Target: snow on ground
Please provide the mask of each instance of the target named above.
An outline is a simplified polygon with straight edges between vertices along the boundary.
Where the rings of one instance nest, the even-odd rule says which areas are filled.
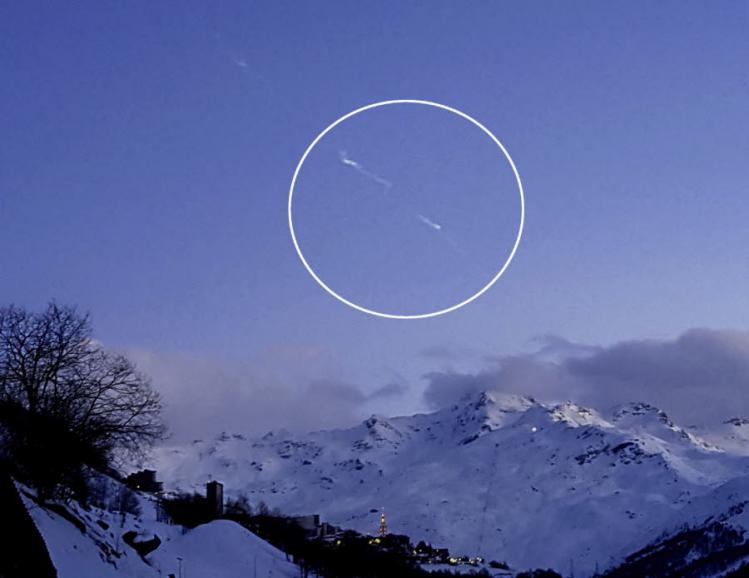
[[[237,524],[229,521],[214,521],[191,530],[158,522],[148,513],[153,511],[146,498],[142,498],[144,514],[141,518],[130,515],[123,516],[95,508],[86,510],[72,503],[67,509],[67,516],[40,506],[24,494],[24,501],[47,546],[51,558],[60,578],[165,578],[171,574],[178,576],[181,557],[182,578],[290,578],[299,576],[298,568],[286,560],[286,555]],[[161,542],[157,549],[143,558],[121,538],[130,530],[138,533],[138,542],[158,536]],[[80,522],[80,528],[70,521],[71,517]]]
[[[171,535],[166,542],[147,558],[155,566],[163,569],[174,565],[174,561],[179,557],[183,557],[183,576],[206,578],[252,578],[256,577],[271,578],[298,577],[299,571],[296,566],[287,561],[285,554],[234,522],[219,520],[198,527],[184,534]]]

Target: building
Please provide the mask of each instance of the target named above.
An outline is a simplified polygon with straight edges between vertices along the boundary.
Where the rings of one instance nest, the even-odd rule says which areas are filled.
[[[320,536],[320,517],[317,513],[316,514],[308,515],[292,517],[291,520],[299,526],[304,532],[306,538],[315,538]]]
[[[342,533],[342,529],[327,522],[322,522],[320,526],[320,532],[319,537],[323,538],[327,538],[331,537],[338,536]]]
[[[212,514],[216,516],[222,516],[224,511],[223,484],[217,481],[211,481],[206,484],[206,497],[208,504],[208,506]]]
[[[306,539],[314,539],[319,538],[326,539],[332,536],[338,535],[341,531],[341,529],[326,522],[321,522],[319,514],[303,515],[289,518],[300,527],[304,531]]]
[[[133,489],[144,492],[153,493],[159,493],[163,491],[163,483],[156,480],[156,471],[146,469],[129,475],[124,481],[127,486]]]

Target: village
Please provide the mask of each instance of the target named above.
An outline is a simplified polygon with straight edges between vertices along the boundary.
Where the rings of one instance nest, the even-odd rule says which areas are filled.
[[[492,561],[487,562],[480,556],[452,555],[447,548],[435,547],[421,539],[415,546],[407,535],[393,533],[389,530],[385,511],[379,511],[379,523],[374,525],[372,534],[365,534],[352,530],[339,527],[322,520],[319,514],[285,516],[278,512],[272,512],[263,507],[253,514],[247,504],[241,501],[224,499],[224,485],[215,479],[206,483],[204,495],[188,495],[165,492],[155,470],[142,470],[128,476],[123,482],[131,489],[149,495],[156,506],[160,521],[183,524],[189,527],[217,519],[230,519],[236,521],[291,555],[294,562],[303,567],[306,561],[302,552],[309,556],[310,548],[300,548],[300,538],[306,545],[317,544],[328,552],[343,551],[349,548],[359,548],[364,544],[371,550],[387,555],[396,557],[405,563],[433,572],[449,569],[458,573],[469,573],[483,568],[492,570],[492,576],[514,575],[504,562]],[[379,510],[371,510],[372,515]]]

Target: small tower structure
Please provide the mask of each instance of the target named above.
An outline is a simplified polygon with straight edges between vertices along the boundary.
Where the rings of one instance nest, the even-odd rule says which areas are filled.
[[[386,537],[388,533],[388,529],[385,515],[384,510],[381,513],[379,526],[378,535],[381,539],[382,538]]]
[[[211,481],[206,484],[206,496],[209,509],[213,515],[219,517],[223,515],[223,508],[224,504],[223,499],[223,484],[217,481]]]

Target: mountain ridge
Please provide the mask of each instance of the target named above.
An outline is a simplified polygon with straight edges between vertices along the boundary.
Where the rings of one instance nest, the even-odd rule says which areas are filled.
[[[273,433],[258,439],[226,434],[208,442],[159,449],[153,463],[170,489],[194,489],[213,478],[224,481],[228,495],[245,493],[253,504],[261,501],[290,514],[318,513],[334,524],[374,534],[378,523],[372,512],[385,508],[391,529],[457,552],[506,561],[516,567],[568,567],[571,558],[581,574],[614,564],[625,547],[665,531],[664,524],[693,499],[738,476],[749,474],[749,458],[735,449],[729,451],[675,424],[662,410],[639,402],[621,405],[607,417],[596,410],[570,402],[547,404],[531,398],[482,392],[434,413],[388,418],[375,415],[350,428],[323,430],[301,435]]]

